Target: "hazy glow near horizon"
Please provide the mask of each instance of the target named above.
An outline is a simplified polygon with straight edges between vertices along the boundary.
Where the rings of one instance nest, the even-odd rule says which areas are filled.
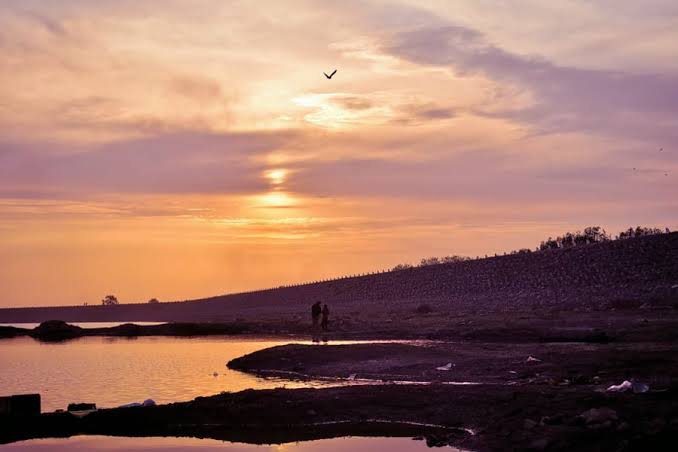
[[[0,306],[96,303],[104,294],[115,293],[122,302],[150,299],[176,300],[381,269],[435,254],[481,255],[536,245],[543,237],[600,224],[613,233],[630,225],[678,227],[678,4],[669,0],[542,3],[534,1],[347,1],[235,2],[168,0],[159,9],[157,1],[5,0],[0,17]],[[322,75],[337,70],[331,81]]]

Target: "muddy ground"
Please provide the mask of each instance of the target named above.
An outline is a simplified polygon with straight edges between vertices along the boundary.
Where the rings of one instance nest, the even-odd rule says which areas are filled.
[[[389,302],[388,304],[358,305],[347,304],[332,310],[328,340],[430,339],[434,340],[517,343],[567,342],[606,343],[678,342],[678,309],[666,304],[652,307],[596,310],[565,310],[557,309],[502,312],[479,310],[457,311],[444,302],[414,304],[407,302]],[[58,321],[47,322],[44,326],[28,329],[0,326],[0,338],[31,336],[38,340],[67,340],[85,336],[172,336],[239,335],[281,337],[308,339],[311,335],[310,309],[283,310],[275,315],[263,309],[243,312],[241,317],[229,322],[187,323],[172,323],[143,326],[127,324],[109,328],[81,328]],[[678,297],[673,303],[678,306]]]
[[[45,414],[35,419],[0,419],[0,443],[40,437],[82,434],[190,436],[261,443],[278,443],[346,435],[423,436],[430,445],[451,445],[473,450],[676,450],[678,439],[678,311],[670,308],[596,311],[570,311],[455,314],[432,305],[427,310],[339,312],[330,325],[329,345],[287,345],[258,352],[229,362],[231,368],[270,377],[290,379],[331,378],[349,385],[344,387],[317,389],[282,389],[224,394],[156,407],[101,410],[80,419],[65,413]],[[297,339],[308,337],[308,321],[302,319],[247,322],[247,328],[224,330],[214,324],[196,329],[186,325],[146,330],[142,327],[118,329],[129,334],[150,333],[214,334],[264,334]],[[604,389],[628,379],[650,385],[647,393],[609,393]],[[418,339],[417,343],[332,345],[335,339]],[[448,382],[472,382],[476,385],[453,385]],[[406,381],[420,384],[397,384]]]
[[[47,414],[32,420],[0,422],[0,441],[7,442],[28,438],[90,434],[133,436],[188,436],[257,443],[277,443],[351,435],[425,437],[430,445],[451,445],[473,450],[675,450],[678,429],[677,386],[671,386],[660,392],[610,394],[598,392],[587,386],[556,387],[545,385],[509,386],[505,385],[451,386],[438,384],[426,386],[381,385],[315,389],[245,391],[238,393],[199,398],[191,402],[148,407],[101,410],[79,419],[66,413]],[[436,424],[432,426],[411,425],[403,422]]]

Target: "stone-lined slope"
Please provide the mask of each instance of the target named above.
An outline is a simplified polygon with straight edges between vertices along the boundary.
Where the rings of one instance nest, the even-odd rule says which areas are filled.
[[[678,232],[591,245],[578,248],[501,256],[458,263],[438,265],[295,286],[220,296],[195,301],[154,304],[133,304],[110,307],[92,306],[84,307],[18,308],[0,309],[0,322],[37,322],[53,319],[70,321],[201,321],[268,320],[286,318],[306,313],[307,307],[314,299],[327,302],[337,310],[358,310],[369,313],[370,309],[395,309],[399,306],[415,307],[421,303],[445,304],[459,311],[504,311],[560,308],[564,309],[583,308],[636,307],[648,303],[675,303],[678,299]]]

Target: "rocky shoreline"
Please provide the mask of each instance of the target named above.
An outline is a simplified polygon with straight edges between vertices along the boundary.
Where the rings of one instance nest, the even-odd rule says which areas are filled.
[[[317,389],[250,390],[198,398],[193,401],[156,406],[98,410],[81,418],[65,413],[50,413],[31,418],[5,418],[0,423],[0,444],[33,438],[81,435],[148,436],[187,436],[254,443],[279,443],[345,436],[395,436],[424,438],[431,447],[449,445],[471,450],[674,450],[678,435],[678,354],[674,343],[510,343],[462,342],[421,342],[414,344],[383,343],[342,345],[288,345],[262,350],[228,362],[230,368],[255,374],[294,379],[334,378],[344,380],[346,386]],[[644,393],[606,391],[607,386],[628,378],[647,383],[650,389]],[[477,383],[472,385],[449,384],[462,381]]]

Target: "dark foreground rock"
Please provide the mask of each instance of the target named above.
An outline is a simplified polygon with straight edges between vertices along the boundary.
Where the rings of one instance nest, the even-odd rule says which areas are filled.
[[[0,424],[0,441],[5,443],[30,438],[71,436],[78,434],[133,436],[188,436],[255,443],[279,443],[351,435],[426,437],[431,445],[454,445],[475,450],[569,450],[592,451],[617,450],[675,450],[678,433],[678,387],[672,386],[665,391],[645,394],[608,394],[591,391],[589,387],[570,387],[485,385],[481,387],[438,385],[425,386],[390,385],[311,389],[249,391],[198,398],[190,402],[158,406],[101,410],[79,419],[67,413],[48,414],[29,419],[4,419]]]

